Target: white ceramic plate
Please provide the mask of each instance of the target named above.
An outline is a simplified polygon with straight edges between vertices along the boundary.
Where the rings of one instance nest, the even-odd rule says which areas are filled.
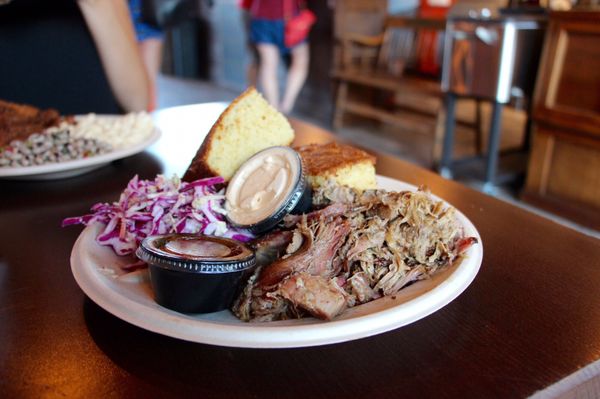
[[[79,175],[101,167],[113,161],[120,159],[139,153],[158,140],[161,134],[159,130],[155,128],[150,136],[138,143],[126,148],[116,150],[103,154],[86,158],[69,161],[24,167],[0,167],[0,178],[8,179],[31,180],[50,180],[70,177]],[[115,116],[109,115],[97,117],[103,117],[114,118]]]
[[[157,333],[194,342],[236,347],[273,348],[313,346],[341,342],[370,336],[391,330],[416,321],[434,312],[449,303],[468,287],[475,277],[482,262],[483,250],[480,236],[473,224],[461,213],[457,211],[457,216],[464,229],[465,235],[477,237],[479,243],[471,247],[462,261],[427,280],[421,281],[407,287],[394,296],[379,299],[347,310],[335,320],[327,322],[311,318],[263,323],[245,323],[235,318],[231,312],[225,311],[202,315],[186,315],[166,309],[154,302],[147,270],[123,275],[118,265],[132,260],[118,257],[111,248],[98,245],[94,240],[102,226],[94,225],[86,227],[74,245],[71,257],[72,272],[78,284],[91,299],[106,310],[129,323]],[[392,179],[378,176],[379,187],[392,191],[415,190],[414,186]]]

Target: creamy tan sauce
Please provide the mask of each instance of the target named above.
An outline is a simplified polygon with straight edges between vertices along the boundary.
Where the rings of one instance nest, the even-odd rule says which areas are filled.
[[[228,187],[226,195],[227,202],[226,206],[230,220],[241,225],[250,225],[265,219],[277,211],[288,197],[293,189],[299,173],[299,168],[297,155],[292,149],[285,147],[274,147],[255,155],[242,165],[231,180]]]
[[[232,250],[227,246],[213,241],[182,239],[176,239],[166,243],[165,250],[184,257],[197,257],[220,258],[229,256]]]

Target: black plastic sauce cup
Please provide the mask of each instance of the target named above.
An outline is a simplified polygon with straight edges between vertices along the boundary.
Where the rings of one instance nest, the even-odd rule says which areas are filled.
[[[255,255],[246,245],[234,240],[218,237],[189,234],[171,234],[147,237],[137,249],[136,255],[148,264],[151,282],[156,302],[162,306],[183,313],[210,313],[230,308],[241,287],[242,283],[246,281],[256,265]]]

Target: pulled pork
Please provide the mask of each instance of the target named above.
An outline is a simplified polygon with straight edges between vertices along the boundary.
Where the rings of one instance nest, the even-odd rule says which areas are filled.
[[[426,190],[397,192],[389,192],[382,190],[368,190],[361,193],[330,182],[315,191],[312,203],[318,210],[300,218],[288,219],[287,224],[297,223],[284,255],[271,263],[260,267],[250,279],[234,306],[234,313],[241,319],[247,321],[268,321],[302,317],[308,314],[326,320],[332,319],[346,308],[371,301],[380,297],[392,295],[412,282],[424,279],[453,264],[477,239],[465,236],[455,217],[455,210],[434,199]]]

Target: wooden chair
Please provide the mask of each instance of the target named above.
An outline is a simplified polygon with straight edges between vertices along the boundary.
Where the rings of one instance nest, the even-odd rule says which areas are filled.
[[[416,62],[419,33],[425,30],[434,30],[445,31],[445,20],[387,16],[387,1],[345,0],[337,2],[334,16],[335,34],[334,66],[332,76],[337,84],[333,125],[335,130],[342,128],[345,114],[353,114],[391,124],[404,124],[406,118],[394,112],[399,108],[431,116],[435,120],[434,141],[432,152],[434,163],[438,162],[441,156],[445,115],[439,77],[424,76],[413,72]],[[437,104],[435,110],[424,110],[416,104],[404,104],[391,107],[387,104],[379,104],[375,101],[363,101],[370,96],[362,96],[359,100],[351,98],[350,88],[369,89],[384,93],[393,100],[396,93],[414,92],[420,96],[427,96],[433,98]],[[476,107],[475,128],[477,132],[475,143],[479,154],[481,150],[480,107],[478,103]]]
[[[366,56],[368,52],[373,58],[378,51],[378,47],[382,43],[385,19],[387,14],[388,0],[341,0],[335,2],[334,21],[334,70],[338,70],[347,64],[341,59],[348,56],[344,54],[344,49],[350,49],[350,43],[365,43],[363,50]]]

